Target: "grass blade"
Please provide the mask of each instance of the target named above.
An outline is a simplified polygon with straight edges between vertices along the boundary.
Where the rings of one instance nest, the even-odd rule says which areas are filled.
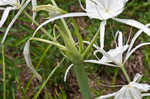
[[[59,68],[61,63],[63,62],[65,58],[63,58],[59,64],[51,71],[47,78],[43,83],[38,91],[34,96],[32,99],[37,99],[39,95],[42,90],[46,85],[48,81],[53,75],[58,68]]]
[[[5,58],[4,49],[4,45],[2,45],[2,58],[3,70],[3,99],[6,99],[6,73],[5,70],[6,72],[5,63]]]

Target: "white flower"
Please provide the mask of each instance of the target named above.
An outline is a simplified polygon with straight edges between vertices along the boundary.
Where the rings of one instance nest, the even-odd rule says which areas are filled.
[[[128,41],[124,46],[123,41],[123,39],[122,32],[119,31],[117,32],[115,37],[117,38],[118,36],[118,40],[115,42],[117,42],[116,47],[115,49],[111,49],[108,51],[107,52],[103,49],[94,44],[93,46],[97,49],[94,51],[94,55],[95,55],[97,59],[95,60],[85,60],[85,62],[100,64],[111,66],[113,66],[117,67],[121,65],[122,64],[124,64],[133,53],[134,52],[139,48],[145,45],[150,45],[150,43],[149,42],[145,43],[142,43],[138,45],[134,48],[132,48],[134,43],[138,37],[139,37],[142,32],[142,30],[139,30],[134,36],[132,39],[130,44],[128,44]],[[98,51],[99,52],[103,54],[103,57],[100,59],[97,55]],[[123,58],[124,57],[122,57],[125,52],[126,52],[124,60]],[[89,44],[90,44],[89,42],[85,41],[83,42]],[[147,24],[147,26],[150,26],[150,24]]]
[[[127,1],[129,0],[117,0],[117,3],[116,0],[86,0],[86,7],[85,10],[81,3],[80,1],[81,8],[83,8],[85,12],[81,13],[70,13],[54,17],[49,19],[43,23],[36,29],[35,33],[42,27],[50,22],[54,21],[58,19],[69,17],[70,17],[87,16],[91,18],[99,19],[103,21],[101,22],[100,27],[100,45],[103,50],[104,44],[104,40],[105,26],[108,19],[112,19],[119,22],[135,27],[142,30],[148,35],[150,36],[150,29],[146,27],[146,26],[141,23],[134,20],[128,19],[124,19],[114,18],[118,15],[123,11]]]
[[[10,29],[13,25],[14,23],[21,14],[22,12],[30,2],[31,1],[32,1],[32,5],[34,8],[37,4],[37,0],[28,0],[24,1],[26,0],[21,0],[21,3],[20,0],[0,0],[0,10],[4,10],[3,14],[0,21],[0,29],[2,27],[6,20],[9,15],[9,12],[12,10],[19,10],[8,26],[6,30],[3,38],[1,42],[1,44],[3,44],[7,36]],[[35,18],[36,14],[37,13],[33,12],[33,21]]]
[[[142,76],[140,74],[136,74],[136,75],[133,80],[133,81],[128,84],[129,85],[124,85],[119,91],[114,93],[102,96],[101,96],[95,99],[106,99],[110,97],[114,97],[114,99],[142,99],[142,97],[146,96],[150,96],[150,94],[148,93],[143,93],[142,95],[142,92],[148,92],[146,91],[150,90],[150,85],[141,83],[138,82],[141,80]]]
[[[86,0],[86,7],[85,11],[86,11],[89,17],[98,19],[102,20],[106,20],[110,18],[112,18],[118,15],[123,12],[124,8],[125,5],[127,1],[125,0],[117,0],[117,3],[116,0]]]

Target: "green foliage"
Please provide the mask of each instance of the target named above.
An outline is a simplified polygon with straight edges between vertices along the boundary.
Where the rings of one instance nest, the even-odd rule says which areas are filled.
[[[32,21],[27,18],[23,13],[11,29],[5,44],[6,47],[5,50],[6,77],[7,93],[7,99],[16,99],[14,98],[17,93],[17,91],[20,91],[21,95],[27,97],[24,93],[24,92],[26,85],[21,85],[22,81],[20,79],[21,73],[23,68],[21,67],[25,65],[24,59],[22,55],[23,49],[25,43],[31,36],[36,27],[35,25],[31,25]],[[146,23],[150,22],[150,9],[149,4],[150,6],[150,0],[130,0],[124,12],[118,17],[124,18],[135,19],[141,22]],[[49,74],[59,61],[61,61],[62,54],[58,53],[59,49],[53,46],[51,47],[50,47],[46,54],[43,58],[37,71],[42,75],[43,79],[46,79]],[[105,39],[106,45],[106,49],[110,48],[111,42],[114,38],[113,38],[115,31],[119,29],[123,31],[124,35],[128,33],[130,29],[128,26],[123,26],[113,21],[110,21],[107,25],[106,33],[105,37],[107,38]],[[40,59],[43,54],[43,53],[48,46],[45,44],[39,42],[35,42],[33,41],[30,49],[31,51],[31,56],[34,66],[36,66]],[[70,63],[68,60],[64,60],[66,61],[62,63],[60,67],[54,75],[56,75],[50,80],[49,80],[46,86],[50,89],[50,86],[55,85],[58,87],[59,84],[64,84],[63,80],[64,74],[64,73],[66,69]],[[100,21],[98,20],[91,20],[85,17],[84,19],[88,25],[89,26],[85,26],[83,32],[85,36],[83,36],[85,41],[86,40],[91,40],[91,39],[99,28]],[[150,72],[150,52],[149,47],[145,47],[141,50],[144,55],[145,73],[143,80],[149,83],[150,83],[150,79],[146,78],[149,76]],[[43,94],[44,99],[67,99],[67,95],[64,89],[59,87],[59,91],[55,89],[55,95],[50,94],[46,89],[43,89],[41,93],[45,93]],[[78,3],[78,0],[56,0],[60,8],[62,8],[68,11],[69,12],[71,6],[75,7],[77,11],[80,11],[80,7]],[[6,29],[7,26],[16,13],[15,11],[12,11],[4,27],[0,29],[0,41],[2,40],[3,34]],[[90,73],[95,73],[95,74],[99,72],[99,69],[103,66],[89,64],[91,65],[87,65],[86,70]],[[111,81],[115,83],[117,73],[118,70],[107,67],[104,72],[106,72],[106,74],[116,74],[116,75],[112,75],[113,80]],[[40,12],[37,16],[36,20],[38,20],[38,22],[42,22],[39,20],[43,20],[49,16]],[[2,65],[1,67],[2,61],[2,55],[0,52],[0,82],[2,82]],[[103,93],[106,89],[99,91],[92,89],[92,92],[97,96],[98,96]],[[45,38],[49,38],[41,31],[40,30],[36,36],[36,37]],[[52,30],[53,28],[51,24],[47,24],[49,25],[44,28],[48,29],[49,33],[49,34],[53,35]],[[139,42],[143,42],[150,41],[150,37],[141,37]],[[41,4],[45,4],[50,3],[50,0],[41,0],[37,3]],[[3,90],[3,83],[0,83],[0,96],[2,96]],[[54,22],[60,26],[61,26],[60,21],[59,21]],[[96,80],[97,85],[100,85],[98,80],[97,82]],[[67,21],[69,25],[70,20],[67,20]],[[57,39],[60,41],[63,43],[61,39]],[[36,87],[40,87],[41,82],[38,86]],[[30,7],[26,9],[28,10],[32,7]],[[82,47],[80,47],[81,51],[82,53]],[[58,32],[56,32],[56,35],[58,35]],[[35,92],[33,90],[33,96]],[[137,31],[135,30],[133,29],[133,31]],[[28,76],[31,77],[31,75]],[[144,98],[147,99],[149,98]]]

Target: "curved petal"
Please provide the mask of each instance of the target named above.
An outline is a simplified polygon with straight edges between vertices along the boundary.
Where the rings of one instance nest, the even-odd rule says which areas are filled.
[[[141,34],[143,31],[144,30],[139,30],[134,36],[132,39],[127,52],[128,54],[130,52],[132,47],[133,47],[133,45],[136,40]],[[150,23],[145,26],[148,27],[150,26],[150,25]]]
[[[150,93],[144,93],[143,92],[142,97],[149,96],[150,96]]]
[[[142,92],[148,92],[146,91],[150,90],[150,85],[146,84],[141,84],[143,83],[138,84],[140,83],[131,82],[130,84],[131,86],[136,88],[140,90]]]
[[[134,78],[133,81],[134,82],[139,82],[141,80],[142,76],[141,74],[137,73]]]
[[[5,10],[7,8],[1,7],[0,6],[0,10]]]
[[[4,11],[1,17],[0,24],[0,29],[2,27],[6,20],[8,16],[10,11],[11,11],[12,7],[7,7]]]
[[[106,63],[101,62],[97,60],[84,60],[84,62],[92,63],[104,65],[115,67],[119,67],[117,65]]]
[[[66,82],[67,76],[70,69],[72,68],[74,64],[71,64],[67,69],[65,73],[64,80],[64,82]]]
[[[118,64],[118,62],[114,59],[112,59],[114,58],[110,56],[106,51],[102,49],[98,49],[97,51],[101,52],[103,55],[104,56],[108,58],[108,59],[116,64]]]
[[[138,45],[127,54],[126,56],[123,64],[124,64],[133,53],[134,52],[139,48],[146,45],[150,45],[150,42],[146,43],[143,43]]]
[[[32,0],[27,0],[25,3],[18,12],[12,20],[10,24],[8,26],[4,35],[3,40],[2,38],[1,44],[3,44],[7,36],[10,29],[13,25],[14,23],[21,14],[22,12],[30,2]]]
[[[127,19],[126,19],[112,18],[115,20],[122,23],[135,27],[142,30],[148,35],[150,36],[150,29],[148,28],[143,24],[135,20]]]
[[[85,9],[82,4],[81,0],[78,0],[80,5],[81,9],[85,11]]]
[[[93,48],[94,47],[97,49],[101,48],[95,44],[93,44]],[[83,41],[83,43],[87,44],[91,44],[90,43],[89,41]]]
[[[105,20],[101,22],[100,27],[100,46],[102,50],[104,47],[104,40],[105,30],[106,20]]]
[[[116,35],[115,36],[115,41],[118,36],[118,46],[121,47],[123,46],[123,39],[122,32],[121,31],[117,31]]]
[[[42,27],[47,24],[51,22],[62,18],[73,17],[87,16],[87,14],[85,13],[69,13],[67,14],[66,14],[54,17],[55,18],[51,18],[42,23],[35,31],[33,35],[33,37],[34,37],[37,31]]]

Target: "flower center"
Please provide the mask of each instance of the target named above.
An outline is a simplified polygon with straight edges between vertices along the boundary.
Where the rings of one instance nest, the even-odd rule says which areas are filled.
[[[109,13],[110,10],[107,8],[106,7],[104,11],[107,13]]]
[[[129,85],[126,86],[129,88],[131,88],[131,86]]]
[[[21,7],[22,6],[18,3],[17,3],[14,5],[18,8],[16,9],[20,9]]]

